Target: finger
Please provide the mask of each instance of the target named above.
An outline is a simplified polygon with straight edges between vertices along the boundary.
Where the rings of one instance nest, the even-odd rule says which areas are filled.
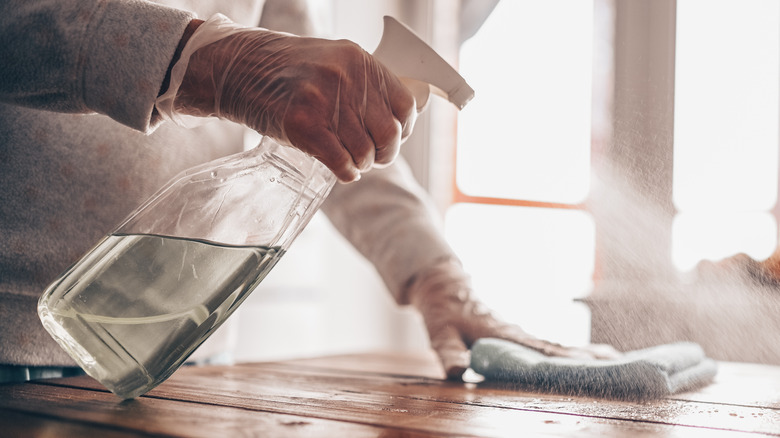
[[[395,119],[387,106],[382,104],[368,104],[366,111],[365,122],[366,128],[375,145],[375,153],[374,162],[378,165],[386,165],[392,163],[395,159],[400,151],[402,129],[399,121]]]
[[[334,173],[339,180],[343,182],[352,182],[360,179],[360,171],[356,166],[351,156],[333,132],[325,128],[314,127],[304,130],[297,130],[287,133],[291,144],[313,156],[320,161]]]
[[[442,328],[430,333],[431,346],[436,352],[448,379],[452,379],[457,380],[461,379],[463,374],[470,367],[470,354],[459,333],[453,326],[446,326]]]
[[[548,356],[581,359],[611,359],[619,357],[620,353],[613,349],[610,350],[607,346],[570,347],[532,337],[521,338],[505,339],[528,347]]]
[[[411,134],[415,125],[418,114],[418,111],[413,111],[411,115],[406,119],[405,123],[401,123],[402,129],[401,142],[403,143]]]
[[[510,324],[501,325],[490,337],[495,337],[522,345],[548,356],[575,358],[595,358],[591,352],[581,349],[568,347],[552,342],[537,338],[527,333],[518,326]]]
[[[404,85],[400,78],[389,72],[386,72],[384,81],[389,105],[393,116],[401,123],[402,136],[403,140],[411,134],[417,115],[417,107],[414,96],[408,87]]]
[[[586,359],[593,358],[592,354],[580,349],[566,347],[559,344],[535,338],[518,340],[517,342],[523,345],[536,350],[548,356],[573,358]]]
[[[375,162],[376,146],[373,140],[366,131],[364,127],[363,122],[356,113],[352,111],[348,111],[340,117],[338,129],[339,139],[350,154],[356,167],[362,171],[366,171],[370,169]]]
[[[590,344],[582,348],[591,353],[595,359],[617,359],[623,356],[623,353],[619,351],[612,346],[607,344]]]
[[[366,98],[366,112],[365,116],[366,128],[372,137],[377,148],[375,162],[379,165],[390,164],[398,154],[401,142],[410,134],[416,119],[416,112],[414,99],[410,92],[400,81],[396,76],[384,69],[381,65],[377,65],[378,70],[370,80]],[[376,83],[371,85],[371,79]]]

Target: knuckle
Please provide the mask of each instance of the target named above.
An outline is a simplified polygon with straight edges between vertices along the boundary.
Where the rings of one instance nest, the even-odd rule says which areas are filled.
[[[335,47],[340,51],[342,56],[347,60],[362,60],[366,53],[359,45],[352,41],[345,39],[340,39],[333,42],[335,43],[334,47]]]
[[[400,147],[400,143],[401,133],[400,124],[394,123],[396,124],[388,124],[384,129],[380,130],[378,135],[374,138],[376,145],[376,156],[375,161],[382,164],[386,164],[393,160],[397,154]]]
[[[343,170],[347,169],[351,166],[352,162],[351,158],[348,154],[344,153],[340,150],[335,150],[331,149],[331,150],[324,151],[321,155],[320,159],[328,165],[333,169]]]
[[[294,129],[306,128],[307,126],[311,126],[313,122],[312,117],[312,112],[308,108],[300,106],[291,106],[286,113],[285,121],[287,126]]]

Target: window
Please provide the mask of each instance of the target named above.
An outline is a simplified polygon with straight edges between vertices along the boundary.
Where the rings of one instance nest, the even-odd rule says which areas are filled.
[[[675,264],[681,270],[691,269],[700,259],[719,259],[742,251],[760,260],[771,256],[777,242],[777,224],[771,212],[777,202],[780,75],[780,2],[773,0],[677,0],[677,11],[675,99],[674,202],[677,211],[673,231],[673,256]]]
[[[634,279],[616,288],[666,289],[670,283],[649,283],[660,278],[674,281],[704,258],[719,259],[742,251],[758,259],[769,257],[777,245],[778,142],[780,134],[780,3],[775,0],[670,0],[653,2],[598,0],[518,0],[500,2],[477,34],[461,46],[459,68],[476,91],[476,97],[459,116],[454,201],[446,213],[446,234],[472,275],[477,294],[503,317],[542,337],[571,345],[590,342],[590,313],[575,300],[589,295],[603,280],[593,275],[604,270],[609,258],[610,280]],[[591,187],[599,174],[591,174],[604,157],[621,172],[632,174],[625,181],[632,205],[621,205],[626,198],[605,199],[612,218],[620,216],[622,230],[610,230],[609,215],[586,208],[600,194]],[[615,96],[604,116],[598,101]],[[626,298],[618,292],[603,294],[604,299]],[[602,48],[602,36],[617,36]],[[645,241],[640,249],[626,238]],[[598,239],[604,232],[613,234],[606,241]]]
[[[536,335],[567,344],[583,344],[589,341],[590,322],[587,309],[573,300],[587,295],[592,287],[595,245],[593,220],[581,205],[589,193],[591,125],[591,78],[593,51],[593,2],[580,0],[516,0],[500,2],[475,36],[463,44],[460,55],[460,71],[476,91],[476,98],[459,114],[455,202],[446,214],[447,236],[473,278],[475,289],[483,301],[507,320],[517,323]]]

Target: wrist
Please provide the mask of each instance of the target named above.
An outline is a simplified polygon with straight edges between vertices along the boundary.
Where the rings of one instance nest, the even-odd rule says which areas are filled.
[[[204,23],[204,20],[196,19],[192,19],[185,29],[179,43],[178,44],[166,71],[166,73],[158,93],[158,97],[166,92],[170,84],[172,68],[180,58],[182,52],[185,46],[191,37],[200,25]]]
[[[433,264],[413,277],[405,291],[405,302],[419,308],[432,300],[437,300],[447,296],[460,302],[466,302],[470,297],[471,285],[470,278],[464,271],[459,260],[453,257],[448,257]]]

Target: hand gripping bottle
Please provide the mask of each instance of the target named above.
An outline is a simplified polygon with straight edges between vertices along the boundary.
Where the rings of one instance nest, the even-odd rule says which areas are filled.
[[[204,164],[181,173],[135,211],[122,224],[50,285],[39,300],[38,312],[45,328],[87,373],[123,399],[139,397],[169,377],[203,341],[223,323],[266,276],[315,213],[335,183],[336,176],[316,159],[294,148],[279,144],[266,137],[252,150]],[[384,33],[374,55],[412,89],[421,110],[432,90],[462,108],[473,95],[473,91],[446,62],[402,24],[386,16]]]

